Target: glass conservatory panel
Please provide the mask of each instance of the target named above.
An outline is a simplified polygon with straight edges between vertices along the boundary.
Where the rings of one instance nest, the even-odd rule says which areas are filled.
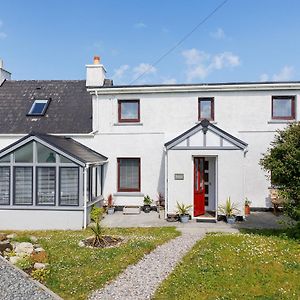
[[[29,163],[33,162],[33,142],[29,143],[16,150],[14,153],[15,157],[15,162],[18,163]]]
[[[10,160],[10,154],[8,154],[4,156],[0,159],[0,162],[8,162],[9,164]]]
[[[9,205],[10,199],[10,167],[0,167],[0,205]]]
[[[31,205],[32,203],[33,180],[33,171],[32,167],[15,167],[14,172],[15,172],[14,177],[14,204],[23,205]]]
[[[37,143],[37,157],[38,163],[55,163],[56,161],[56,155],[55,151],[54,151],[47,147],[39,143]]]
[[[60,162],[63,163],[74,163],[72,161],[65,157],[61,155],[60,156]]]

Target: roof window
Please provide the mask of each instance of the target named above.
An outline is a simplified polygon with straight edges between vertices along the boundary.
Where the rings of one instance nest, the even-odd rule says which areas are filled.
[[[47,99],[45,100],[35,100],[30,109],[30,110],[27,115],[34,116],[43,116],[45,113],[48,107],[50,100],[51,99]]]

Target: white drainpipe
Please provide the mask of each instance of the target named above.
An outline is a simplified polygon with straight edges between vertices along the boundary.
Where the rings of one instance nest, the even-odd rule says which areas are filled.
[[[83,198],[84,204],[84,219],[83,221],[84,225],[84,229],[86,229],[87,225],[87,199],[88,201],[87,196],[87,176],[89,165],[87,164],[84,168],[84,182],[83,186],[84,192],[84,200]]]
[[[167,219],[167,216],[169,207],[168,190],[168,151],[165,147],[164,153],[165,151],[165,214],[164,218]]]

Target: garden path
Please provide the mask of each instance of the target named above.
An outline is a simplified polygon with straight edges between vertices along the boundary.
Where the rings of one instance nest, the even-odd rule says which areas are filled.
[[[94,300],[100,299],[103,300],[111,300],[115,299],[122,300],[140,300],[151,299],[157,289],[161,283],[172,271],[185,254],[191,249],[196,242],[204,237],[206,232],[212,231],[210,229],[204,228],[186,228],[188,227],[182,229],[182,235],[158,247],[149,254],[144,256],[144,258],[135,265],[130,266],[113,281],[100,290],[93,292],[89,299]],[[238,229],[228,228],[224,228],[217,231],[238,232]]]

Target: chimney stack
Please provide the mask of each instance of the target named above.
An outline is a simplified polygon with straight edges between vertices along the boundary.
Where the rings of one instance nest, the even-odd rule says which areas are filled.
[[[4,60],[0,59],[0,87],[1,85],[2,84],[4,80],[11,80],[11,73],[5,70],[4,67],[3,61]]]
[[[100,63],[100,57],[98,56],[94,56],[93,64],[86,65],[86,86],[89,87],[94,87],[103,86],[104,84],[105,77],[106,71],[103,65],[101,64]]]

